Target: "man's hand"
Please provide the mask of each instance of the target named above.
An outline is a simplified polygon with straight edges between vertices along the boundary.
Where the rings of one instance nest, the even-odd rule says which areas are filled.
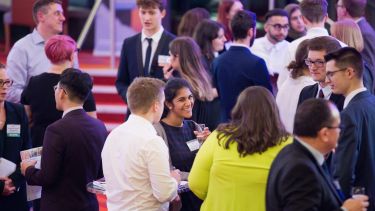
[[[25,172],[27,168],[31,166],[36,166],[34,165],[38,162],[34,160],[31,161],[22,161],[20,165],[21,167],[21,171],[22,175],[25,175]]]
[[[4,187],[3,191],[1,195],[6,196],[8,196],[14,193],[16,189],[16,188],[13,183],[11,179],[7,177],[0,177],[0,180],[3,181],[4,181]]]
[[[365,195],[356,195],[356,197],[351,199],[346,200],[342,206],[343,207],[350,211],[366,211],[368,206],[369,206],[368,197]]]

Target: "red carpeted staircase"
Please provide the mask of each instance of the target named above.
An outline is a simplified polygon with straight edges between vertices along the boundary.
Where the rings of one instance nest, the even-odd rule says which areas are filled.
[[[98,118],[104,122],[109,132],[119,125],[124,122],[126,110],[127,108],[125,104],[117,93],[115,86],[116,71],[106,70],[94,70],[86,69],[85,71],[89,73],[93,78],[94,84],[93,91],[94,97],[96,101],[97,111]]]

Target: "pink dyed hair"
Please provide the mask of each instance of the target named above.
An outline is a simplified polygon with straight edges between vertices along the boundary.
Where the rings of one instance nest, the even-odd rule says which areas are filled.
[[[65,61],[70,60],[71,56],[77,49],[76,43],[70,36],[64,35],[55,35],[50,38],[47,42],[45,46],[45,52],[48,59],[54,64],[58,64]]]

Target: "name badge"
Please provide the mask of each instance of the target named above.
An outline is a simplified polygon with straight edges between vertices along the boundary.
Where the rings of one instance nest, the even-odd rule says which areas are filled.
[[[196,139],[192,139],[194,140],[191,140],[185,143],[188,145],[188,146],[191,152],[198,150],[200,148],[200,144],[198,140]]]
[[[163,66],[163,65],[171,63],[170,62],[170,57],[167,55],[159,55],[158,58],[158,62],[159,66]]]
[[[10,137],[20,137],[21,127],[19,124],[8,124],[7,127],[7,136]]]

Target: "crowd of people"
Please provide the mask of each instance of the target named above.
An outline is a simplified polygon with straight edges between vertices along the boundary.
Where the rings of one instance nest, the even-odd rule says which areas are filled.
[[[15,43],[8,56],[6,66],[0,64],[0,134],[0,157],[17,164],[16,171],[0,179],[0,210],[33,211],[100,210],[96,197],[85,188],[88,183],[104,177],[108,211],[137,210],[253,210],[257,211],[298,210],[337,210],[350,211],[375,210],[375,130],[371,129],[375,122],[375,31],[363,15],[368,0],[337,0],[337,20],[326,30],[328,4],[326,0],[306,0],[268,11],[264,18],[264,37],[257,37],[257,14],[244,9],[240,0],[220,0],[217,21],[210,19],[210,13],[202,8],[194,8],[184,14],[178,27],[177,37],[163,28],[162,20],[166,15],[166,0],[136,0],[142,28],[141,32],[124,40],[122,48],[115,87],[128,108],[125,122],[108,134],[103,123],[97,119],[95,100],[91,91],[93,82],[90,76],[78,69],[77,45],[71,37],[61,34],[65,18],[60,0],[36,0],[32,13],[37,26],[33,32]],[[20,151],[43,146],[39,169],[36,161],[21,160]],[[26,184],[42,186],[41,198],[27,203]]]

